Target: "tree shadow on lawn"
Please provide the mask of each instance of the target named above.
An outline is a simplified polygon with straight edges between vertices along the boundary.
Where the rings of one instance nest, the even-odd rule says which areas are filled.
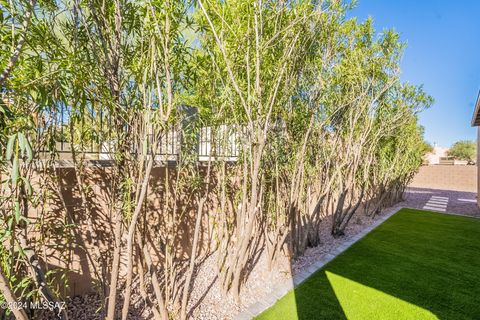
[[[477,319],[480,315],[480,306],[478,299],[480,292],[480,220],[476,219],[408,209],[403,209],[313,275],[260,316],[259,319],[407,319]]]

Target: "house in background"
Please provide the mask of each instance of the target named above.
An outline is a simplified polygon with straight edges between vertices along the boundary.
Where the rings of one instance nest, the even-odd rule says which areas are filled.
[[[467,165],[469,161],[456,159],[452,156],[449,156],[448,153],[449,148],[440,147],[434,144],[433,150],[425,155],[423,160],[424,160],[423,164],[426,165]]]
[[[477,97],[477,98],[473,115],[471,123],[472,126],[477,127],[477,165],[480,165],[480,130],[480,113],[479,115],[480,109],[480,91]],[[479,205],[480,207],[480,199],[478,195],[480,190],[480,175],[477,168],[477,205]]]
[[[440,147],[435,144],[434,144],[432,152],[427,153],[424,158],[424,164],[429,165],[436,165],[441,164],[441,158],[443,158],[447,157],[447,154],[448,148],[446,148]]]

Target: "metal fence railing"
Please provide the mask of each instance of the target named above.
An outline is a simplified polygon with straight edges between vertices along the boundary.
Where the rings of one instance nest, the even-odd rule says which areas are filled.
[[[188,137],[185,136],[185,126],[180,125],[165,130],[158,140],[152,134],[148,135],[147,142],[149,150],[156,150],[155,158],[160,161],[177,161],[183,155],[195,156],[198,161],[220,160],[227,161],[236,161],[241,150],[243,127],[234,125],[223,125],[212,127],[201,127],[193,132],[188,132]],[[70,131],[70,123],[71,115],[68,108],[60,107],[55,114],[45,113],[40,118],[37,133],[39,140],[49,130],[50,147],[40,151],[42,153],[49,153],[51,149],[57,151],[60,159],[71,159],[72,149],[72,143],[75,151],[85,154],[86,159],[112,160],[116,149],[116,139],[113,133],[111,119],[102,112],[91,112],[86,116],[82,116],[83,121],[90,122],[88,127],[96,128],[95,131],[83,130],[86,131],[73,137]],[[135,154],[141,153],[145,143],[141,141],[131,147],[130,153]]]

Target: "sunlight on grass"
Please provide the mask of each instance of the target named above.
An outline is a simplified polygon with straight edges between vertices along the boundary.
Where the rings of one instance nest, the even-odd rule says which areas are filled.
[[[282,298],[273,306],[256,318],[263,320],[272,320],[363,319],[367,320],[400,319],[479,319],[480,307],[478,300],[480,290],[480,219],[456,216],[411,209],[404,208],[345,251]]]
[[[434,314],[429,311],[378,290],[369,287],[354,281],[333,273],[326,271],[326,275],[345,314],[348,319],[439,319]]]

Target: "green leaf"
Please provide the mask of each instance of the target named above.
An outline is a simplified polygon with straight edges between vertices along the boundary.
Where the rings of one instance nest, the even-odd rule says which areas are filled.
[[[14,157],[12,167],[11,177],[12,183],[15,187],[16,186],[19,174],[19,168],[18,161],[18,157]]]
[[[19,132],[18,135],[19,147],[22,152],[24,150],[25,142],[26,139],[24,134],[21,132]]]
[[[28,139],[29,138],[25,138],[25,150],[27,158],[30,162],[33,158],[33,151],[30,143]]]
[[[7,232],[11,232],[13,225],[14,220],[13,217],[9,217],[7,224]]]
[[[15,220],[17,224],[19,223],[21,219],[20,204],[18,201],[15,201]]]
[[[27,178],[23,177],[21,177],[22,181],[23,181],[25,186],[27,190],[27,195],[30,196],[34,193],[33,192],[32,186],[30,182]]]
[[[11,160],[11,159],[13,152],[13,148],[16,137],[16,134],[10,136],[7,144],[6,153],[6,159],[7,161]]]
[[[21,132],[18,133],[19,143],[19,147],[21,151],[22,156],[26,155],[29,160],[33,159],[33,155],[31,147],[29,142],[26,136]]]

